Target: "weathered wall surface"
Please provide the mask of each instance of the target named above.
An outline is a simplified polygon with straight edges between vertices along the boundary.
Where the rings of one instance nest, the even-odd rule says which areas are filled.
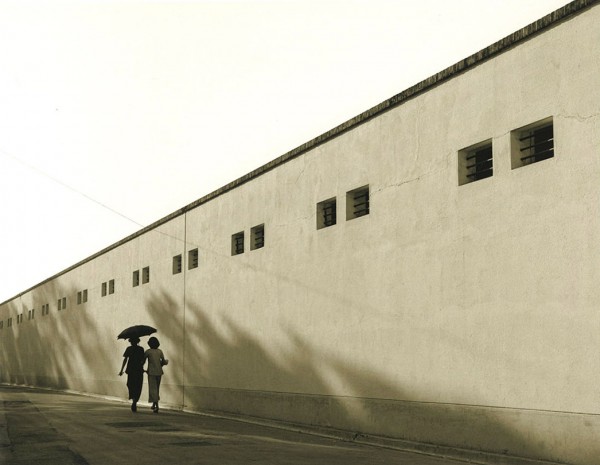
[[[1,332],[0,380],[124,396],[124,380],[116,377],[125,343],[114,340],[120,329],[136,322],[154,325],[170,363],[162,385],[164,401],[185,408],[230,412],[412,440],[590,465],[600,457],[597,388],[600,369],[595,355],[600,325],[600,270],[599,176],[600,102],[600,7],[595,6],[569,19],[318,146],[129,240],[0,306]],[[555,158],[511,170],[511,131],[551,116],[554,128]],[[494,177],[459,186],[457,151],[491,138],[494,158]],[[346,221],[346,192],[369,185],[370,215]],[[333,197],[337,198],[337,225],[317,230],[316,203]],[[265,224],[265,247],[250,251],[250,228]],[[245,231],[246,252],[232,257],[230,235]],[[150,265],[151,282],[133,288],[131,274]],[[181,253],[186,260],[181,274],[172,274],[172,257]],[[100,297],[100,285],[115,278],[116,294]],[[199,249],[199,268],[187,269],[188,250]],[[89,302],[75,304],[76,293],[88,288]],[[56,301],[68,295],[68,309],[57,311]],[[42,317],[39,307],[49,302],[50,314]],[[27,311],[36,308],[35,320],[27,320]],[[14,322],[20,312],[26,321]]]

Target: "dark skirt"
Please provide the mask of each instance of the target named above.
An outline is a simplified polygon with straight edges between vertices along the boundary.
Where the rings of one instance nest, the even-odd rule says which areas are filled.
[[[132,401],[137,402],[141,395],[142,386],[143,382],[143,370],[138,372],[128,373],[127,385],[129,392],[129,397]]]

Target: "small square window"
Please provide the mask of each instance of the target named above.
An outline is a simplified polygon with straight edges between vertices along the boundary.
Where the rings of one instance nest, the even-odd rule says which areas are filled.
[[[62,300],[62,308],[63,310],[67,308],[67,301],[66,297],[63,297]]]
[[[102,284],[101,295],[103,297],[107,295],[107,282],[103,282]]]
[[[114,279],[110,279],[108,283],[108,293],[110,294],[114,294],[115,292],[115,281]]]
[[[49,304],[46,304],[42,305],[42,316],[45,316],[49,314]]]
[[[77,294],[77,303],[78,305],[82,303],[82,293],[80,290]]]
[[[349,220],[361,217],[369,214],[370,209],[369,186],[363,186],[363,187],[347,192],[346,197],[346,220]]]
[[[35,309],[32,309],[28,311],[28,320],[31,320],[35,318]]]
[[[7,323],[7,327],[11,327],[12,325],[12,319],[13,321],[12,317],[10,318],[8,318]]]
[[[182,272],[182,255],[178,255],[173,257],[172,266],[172,274],[177,274]]]
[[[140,274],[139,270],[137,270],[133,272],[133,284],[132,282],[133,287],[139,286],[140,282]]]
[[[148,267],[144,267],[142,270],[142,284],[148,283],[150,279],[150,268]]]
[[[320,229],[332,226],[336,224],[337,211],[336,202],[336,197],[317,203],[317,229]]]
[[[511,132],[511,165],[513,169],[528,165],[554,157],[554,135],[552,117]]]
[[[245,253],[244,252],[244,233],[243,231],[232,235],[231,240],[231,255],[236,255]]]
[[[199,259],[198,248],[188,251],[188,269],[193,269],[198,267],[199,261]]]
[[[82,291],[82,302],[85,303],[88,301],[88,290],[86,289]]]
[[[489,140],[458,151],[458,183],[461,185],[493,176],[493,159],[492,142]]]
[[[261,248],[263,248],[265,243],[264,224],[262,224],[251,228],[251,233],[250,244],[251,250],[255,250]]]

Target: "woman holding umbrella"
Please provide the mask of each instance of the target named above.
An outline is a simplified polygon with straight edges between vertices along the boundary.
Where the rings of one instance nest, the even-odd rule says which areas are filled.
[[[118,376],[122,376],[124,369],[128,376],[127,385],[129,392],[129,397],[132,401],[131,410],[137,412],[137,403],[141,395],[143,380],[144,367],[145,358],[144,349],[138,345],[140,341],[140,337],[155,333],[156,329],[152,327],[144,325],[137,325],[126,328],[118,335],[116,339],[128,339],[131,345],[123,353],[124,360]]]
[[[132,401],[131,410],[136,413],[137,409],[137,403],[141,395],[143,380],[143,369],[145,358],[144,353],[144,349],[137,344],[141,341],[138,337],[129,337],[130,346],[126,348],[123,357],[124,357],[119,376],[122,376],[124,369],[127,374],[127,385],[129,393],[129,397]]]

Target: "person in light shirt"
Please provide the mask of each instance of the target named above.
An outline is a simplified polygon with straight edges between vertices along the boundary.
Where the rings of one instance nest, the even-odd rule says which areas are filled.
[[[152,409],[154,413],[158,413],[159,409],[159,405],[160,395],[159,395],[161,379],[163,372],[162,367],[168,363],[164,356],[163,352],[159,349],[160,343],[156,337],[151,337],[148,341],[149,348],[144,355],[144,362],[147,361],[148,363],[147,369],[149,400],[152,404]]]

